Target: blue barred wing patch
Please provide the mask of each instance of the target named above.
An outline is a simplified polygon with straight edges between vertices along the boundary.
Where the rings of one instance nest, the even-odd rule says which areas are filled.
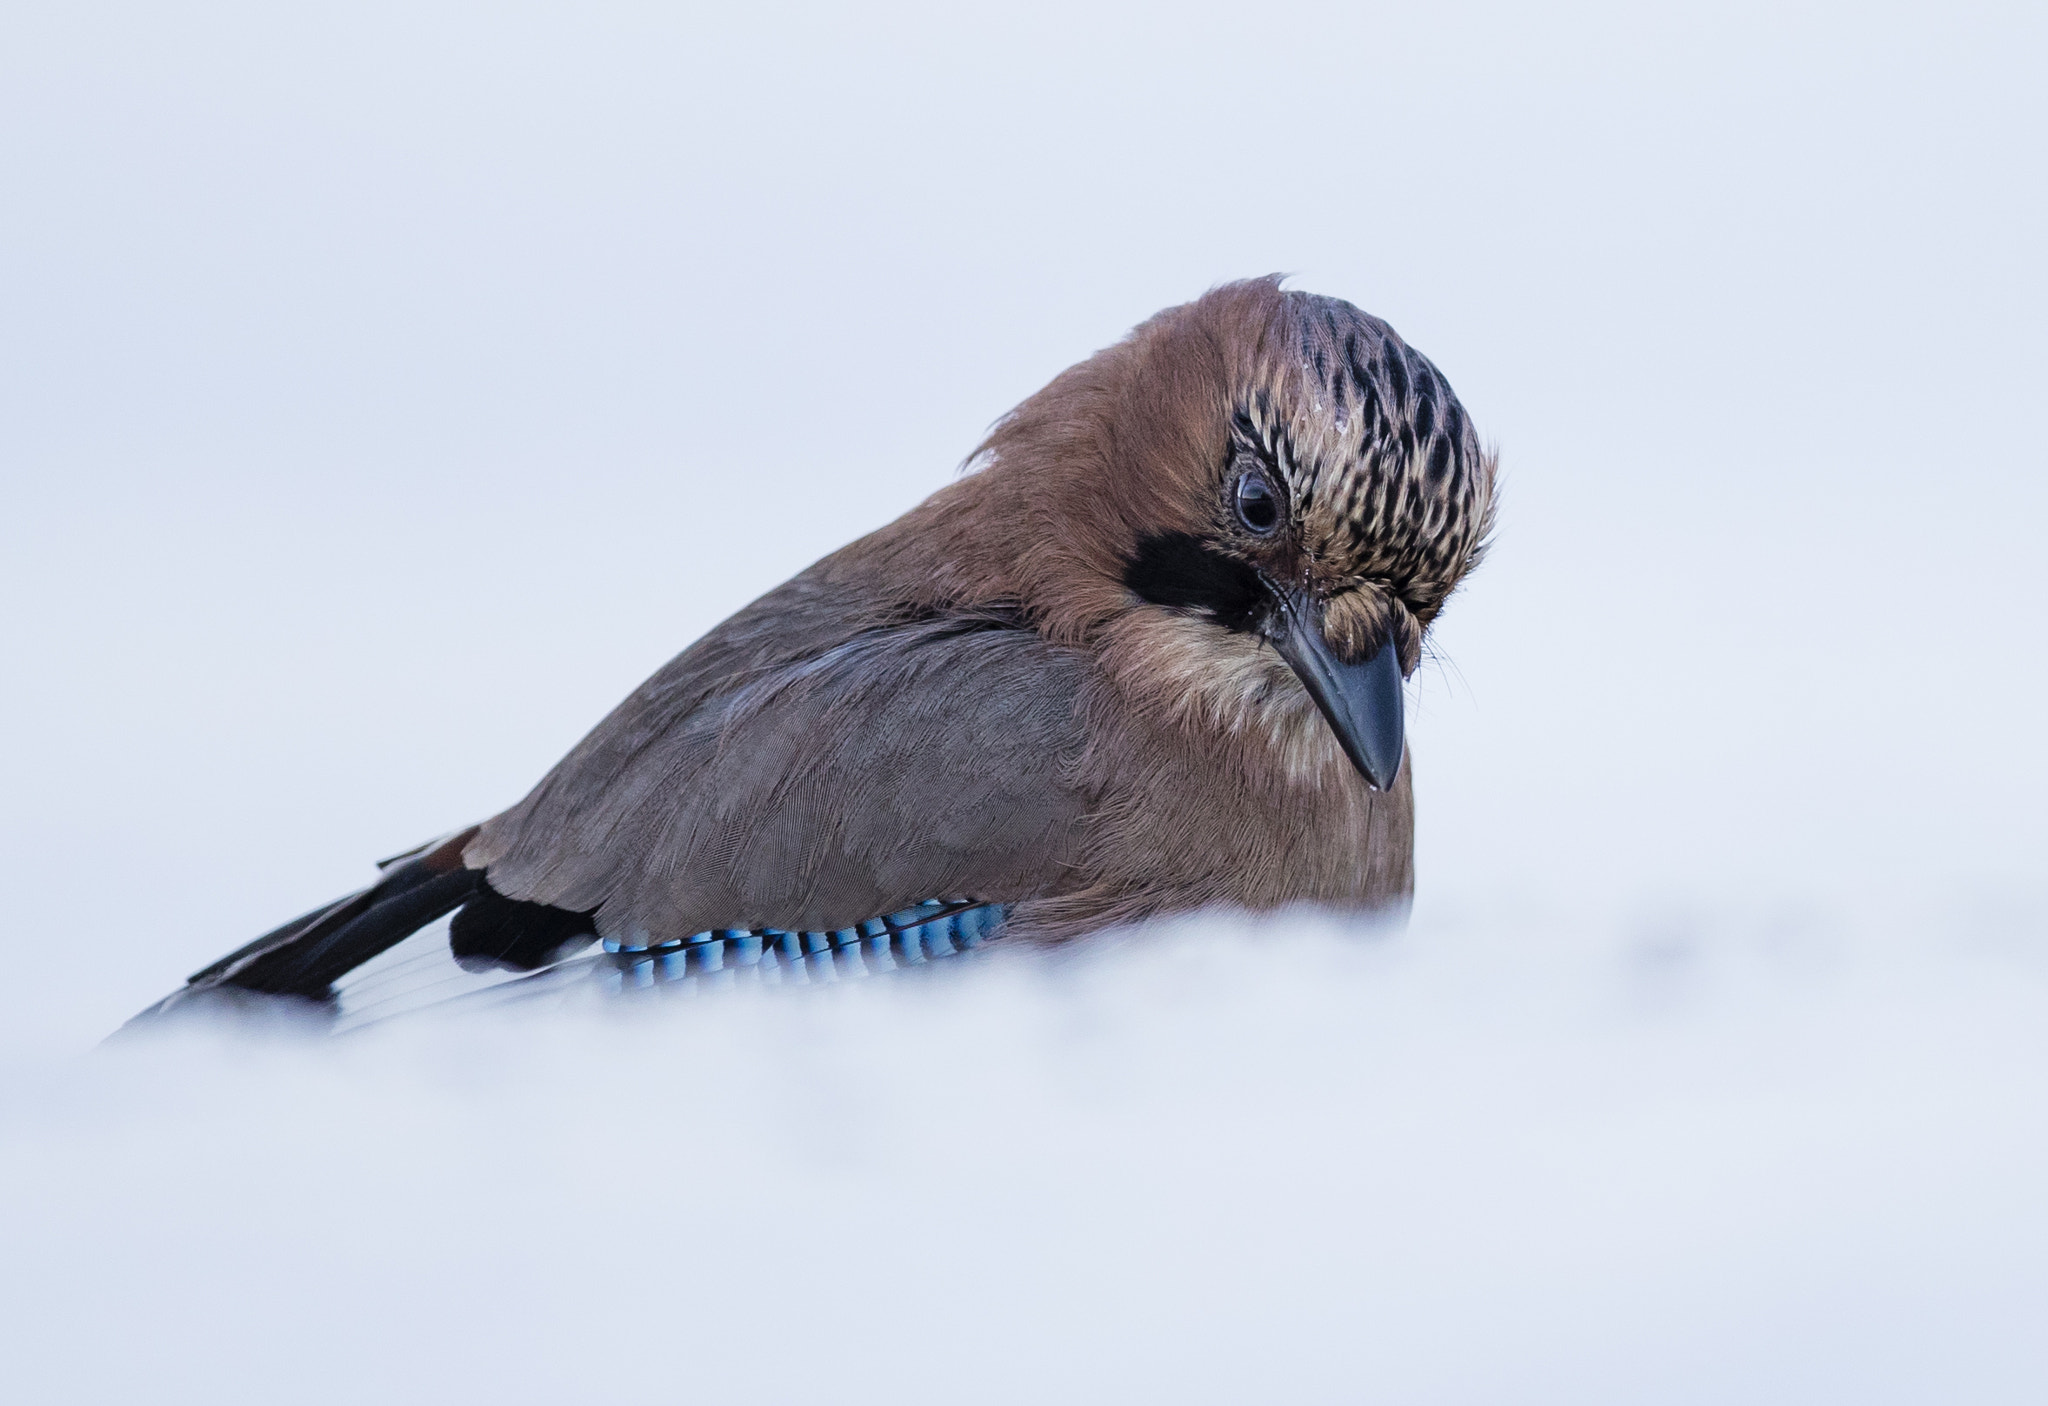
[[[829,931],[802,932],[773,929],[715,930],[645,946],[605,938],[602,960],[608,986],[619,991],[690,981],[719,985],[748,981],[769,984],[810,984],[860,978],[940,960],[974,950],[997,936],[1008,912],[1005,905],[962,900],[932,900],[852,927]]]
[[[680,994],[734,985],[806,985],[842,982],[940,962],[970,952],[1000,937],[1009,914],[1008,905],[958,899],[930,900],[850,928],[812,933],[771,929],[715,930],[651,945],[604,938],[599,951],[586,950],[533,973],[465,971],[450,956],[446,918],[436,922],[335,983],[334,1031],[341,1033],[430,1009],[487,1007],[646,990],[668,990]]]

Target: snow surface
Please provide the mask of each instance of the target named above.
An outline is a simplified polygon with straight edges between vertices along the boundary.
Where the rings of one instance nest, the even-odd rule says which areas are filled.
[[[2040,1212],[2048,1171],[2048,946],[2041,933],[1836,931],[1782,914],[1609,934],[1525,916],[1403,937],[1295,920],[1196,923],[1060,961],[1002,953],[968,971],[826,989],[653,1003],[621,1013],[401,1025],[337,1041],[190,1032],[69,1061],[9,1065],[0,1088],[0,1290],[10,1394],[19,1400],[1209,1401],[2037,1401],[2048,1378],[2048,1220]]]

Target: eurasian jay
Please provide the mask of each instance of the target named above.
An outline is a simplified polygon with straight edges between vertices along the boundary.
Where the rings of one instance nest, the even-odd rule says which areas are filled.
[[[1229,284],[1151,318],[1119,343],[1070,368],[999,421],[958,479],[900,518],[814,564],[690,645],[616,708],[519,803],[481,824],[387,862],[375,885],[278,928],[205,969],[146,1016],[208,997],[289,996],[335,1009],[368,962],[450,913],[444,955],[500,979],[595,966],[617,984],[652,984],[712,971],[818,976],[919,962],[993,939],[1046,943],[1206,906],[1398,909],[1412,893],[1412,773],[1404,749],[1403,684],[1440,609],[1483,553],[1494,514],[1495,464],[1441,373],[1376,317],[1267,278]]]

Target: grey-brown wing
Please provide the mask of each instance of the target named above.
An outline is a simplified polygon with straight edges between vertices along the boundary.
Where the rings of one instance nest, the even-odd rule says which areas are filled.
[[[1082,741],[1077,705],[1089,667],[1079,652],[1053,646],[1029,629],[947,618],[847,632],[824,644],[817,603],[772,596],[672,663],[617,710],[524,801],[487,824],[466,855],[503,895],[596,913],[605,935],[654,942],[719,928],[839,929],[926,899],[964,897],[1005,903],[1057,891],[1077,847],[1086,801],[1069,779]],[[765,637],[793,629],[812,634],[801,657],[776,659]],[[768,630],[780,606],[812,621]]]

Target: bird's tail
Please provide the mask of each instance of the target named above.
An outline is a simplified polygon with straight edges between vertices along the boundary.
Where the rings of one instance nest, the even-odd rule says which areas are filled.
[[[474,827],[382,862],[380,878],[367,888],[301,916],[261,936],[191,976],[185,986],[128,1021],[129,1028],[197,1004],[232,1004],[248,996],[295,998],[305,1002],[325,1003],[336,980],[486,891],[482,871],[465,867],[461,853],[478,831]]]

